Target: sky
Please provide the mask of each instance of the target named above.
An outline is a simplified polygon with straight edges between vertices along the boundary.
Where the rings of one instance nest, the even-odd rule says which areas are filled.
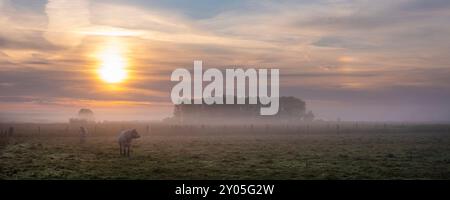
[[[100,120],[150,120],[161,119],[171,115],[173,106],[170,100],[170,90],[175,83],[170,82],[170,73],[177,68],[193,69],[193,60],[203,60],[204,68],[280,68],[280,92],[282,96],[295,96],[306,101],[308,110],[312,110],[317,118],[328,120],[389,121],[450,121],[450,0],[316,0],[296,1],[240,0],[217,1],[203,0],[192,1],[176,0],[159,1],[147,0],[32,0],[0,0],[0,121],[65,121],[83,107],[92,108]],[[126,72],[126,79],[113,84],[103,77],[101,70],[110,72],[111,66],[123,67]]]

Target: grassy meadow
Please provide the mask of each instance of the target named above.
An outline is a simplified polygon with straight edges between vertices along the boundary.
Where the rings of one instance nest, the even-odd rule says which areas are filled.
[[[274,126],[206,126],[202,125],[180,126],[159,124],[127,123],[105,123],[87,126],[90,132],[85,143],[80,143],[77,127],[66,124],[2,124],[2,129],[14,125],[15,133],[12,137],[0,136],[0,179],[450,179],[450,125],[359,123],[349,122],[338,125],[334,123],[321,123]],[[137,128],[141,137],[133,143],[132,154],[130,158],[120,156],[117,141],[118,132],[125,128]]]

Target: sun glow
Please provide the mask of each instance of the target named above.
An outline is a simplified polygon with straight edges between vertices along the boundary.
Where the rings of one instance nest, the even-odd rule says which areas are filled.
[[[126,79],[128,74],[126,69],[127,65],[126,59],[123,55],[119,46],[117,45],[110,45],[104,50],[99,54],[99,59],[101,63],[98,72],[99,75],[102,80],[108,83],[118,83],[122,82]]]

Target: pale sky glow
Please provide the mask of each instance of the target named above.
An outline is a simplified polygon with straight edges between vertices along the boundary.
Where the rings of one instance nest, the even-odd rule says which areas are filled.
[[[170,75],[173,70],[180,67],[192,69],[194,60],[203,60],[203,67],[223,68],[233,66],[264,68],[276,67],[280,69],[281,95],[303,98],[319,118],[334,120],[339,117],[345,120],[449,121],[450,117],[450,25],[450,2],[446,0],[391,0],[369,1],[364,0],[272,1],[260,0],[228,1],[194,1],[172,0],[164,1],[126,0],[32,0],[0,0],[0,120],[24,119],[29,120],[40,120],[38,113],[55,116],[50,119],[63,121],[81,107],[90,107],[106,119],[119,113],[125,113],[130,120],[159,119],[171,114],[170,91],[174,84],[170,82]]]

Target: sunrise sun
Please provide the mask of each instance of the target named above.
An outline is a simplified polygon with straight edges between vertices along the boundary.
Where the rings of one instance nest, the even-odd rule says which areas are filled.
[[[127,63],[125,58],[118,48],[114,46],[111,46],[101,52],[99,56],[100,66],[98,70],[98,74],[101,79],[102,80],[107,83],[119,83],[124,81],[127,77],[127,73],[126,66],[127,68]]]

